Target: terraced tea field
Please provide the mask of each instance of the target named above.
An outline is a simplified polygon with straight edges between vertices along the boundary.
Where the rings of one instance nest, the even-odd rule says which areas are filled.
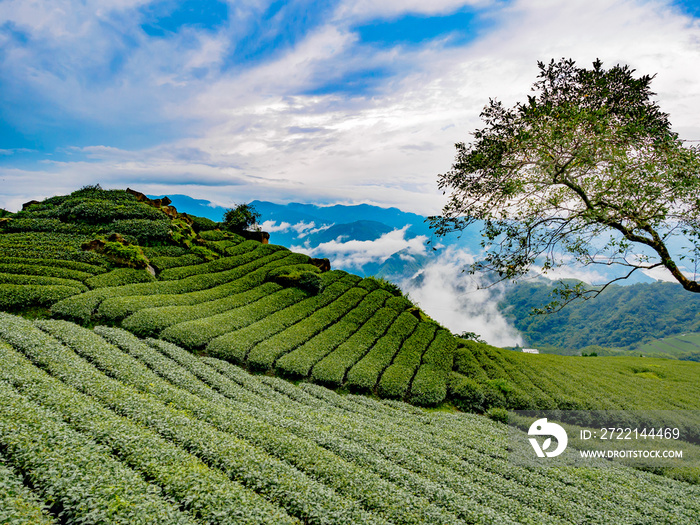
[[[363,396],[342,395],[313,384],[294,385],[282,379],[249,373],[227,362],[210,357],[200,358],[168,341],[140,338],[118,328],[98,327],[93,331],[62,320],[31,321],[0,313],[0,516],[5,523],[66,523],[433,523],[696,523],[700,510],[700,488],[628,468],[587,468],[527,469],[508,460],[506,427],[482,417],[461,413],[430,412],[394,401],[379,402]]]

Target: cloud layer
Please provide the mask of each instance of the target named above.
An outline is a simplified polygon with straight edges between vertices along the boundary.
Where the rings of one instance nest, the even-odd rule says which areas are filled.
[[[653,85],[662,106],[683,138],[700,140],[700,70],[692,66],[700,57],[700,22],[670,0],[582,1],[549,0],[401,2],[311,2],[219,1],[151,2],[147,0],[6,0],[0,4],[0,56],[1,110],[0,206],[16,209],[24,200],[60,193],[97,182],[109,187],[133,186],[150,194],[185,193],[224,205],[256,198],[280,202],[373,203],[431,215],[439,211],[445,199],[436,188],[436,175],[450,168],[455,142],[469,140],[469,133],[479,125],[478,113],[491,96],[510,104],[525,98],[536,74],[536,61],[567,56],[585,65],[600,57],[608,65],[620,62],[656,76]]]

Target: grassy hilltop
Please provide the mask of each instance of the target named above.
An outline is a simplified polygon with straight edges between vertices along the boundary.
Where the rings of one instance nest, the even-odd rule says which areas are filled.
[[[323,262],[267,242],[264,236],[222,230],[215,221],[180,214],[165,200],[152,201],[135,192],[88,187],[68,195],[28,204],[22,212],[0,216],[0,397],[0,523],[562,523],[693,523],[700,511],[698,486],[629,468],[533,470],[510,463],[506,426],[467,411],[503,418],[505,409],[612,409],[700,410],[699,363],[637,358],[591,358],[522,354],[456,338],[385,281],[328,269]],[[665,474],[697,484],[697,474],[671,468]],[[444,410],[430,412],[398,401]]]

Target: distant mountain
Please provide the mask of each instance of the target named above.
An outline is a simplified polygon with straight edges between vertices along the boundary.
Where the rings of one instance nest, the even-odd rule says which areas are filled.
[[[455,234],[442,238],[435,237],[427,222],[426,217],[394,208],[384,208],[367,204],[322,206],[298,203],[280,204],[256,200],[249,203],[260,213],[262,228],[270,233],[270,242],[304,251],[316,257],[328,257],[334,268],[347,270],[363,275],[380,275],[396,281],[400,281],[412,276],[427,264],[433,261],[450,245],[473,253],[480,250],[478,231]],[[224,207],[216,206],[207,201],[183,195],[168,195],[178,211],[220,221],[225,211]]]

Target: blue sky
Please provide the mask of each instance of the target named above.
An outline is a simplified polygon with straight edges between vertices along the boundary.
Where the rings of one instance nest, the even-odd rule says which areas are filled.
[[[469,140],[469,133],[479,125],[478,113],[491,96],[510,104],[523,100],[536,76],[536,61],[566,56],[585,64],[599,57],[607,64],[627,63],[642,73],[657,73],[653,86],[681,137],[700,140],[700,8],[697,0],[433,0],[228,1],[224,0],[1,0],[0,5],[0,207],[16,209],[27,200],[68,192],[87,184],[134,188],[151,194],[184,193],[224,205],[253,199],[326,203],[373,203],[425,214],[438,212],[443,202],[435,177],[451,167],[455,142]]]

